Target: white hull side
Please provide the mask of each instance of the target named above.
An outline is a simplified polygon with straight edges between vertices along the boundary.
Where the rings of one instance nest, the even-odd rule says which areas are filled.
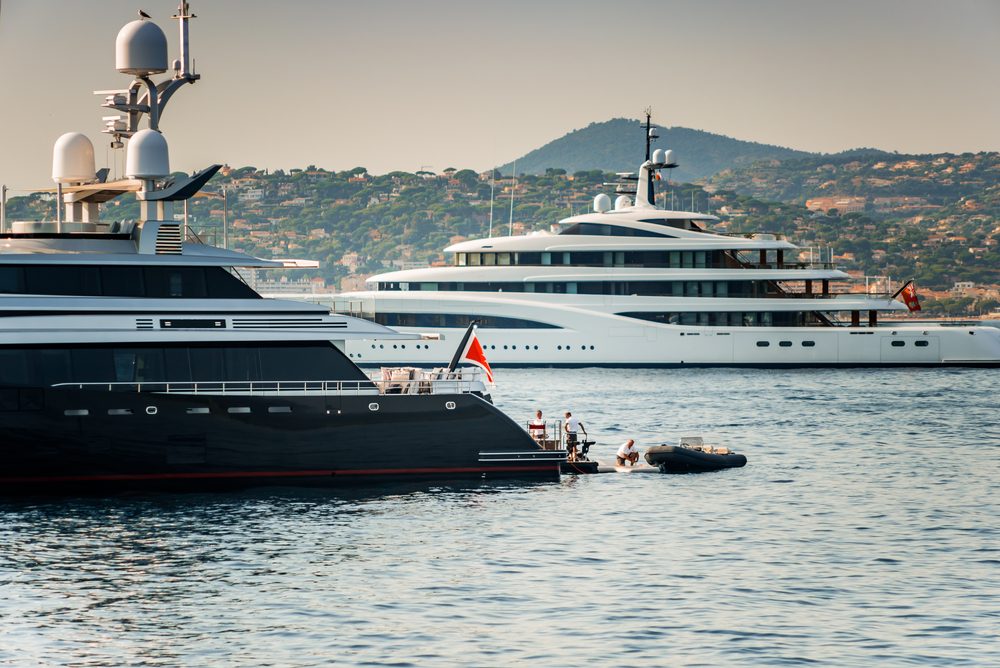
[[[687,327],[639,323],[633,326],[595,327],[585,331],[566,329],[528,330],[481,329],[477,332],[491,366],[680,366],[684,365],[727,366],[885,366],[936,364],[1000,366],[1000,330],[990,327],[815,327],[737,327],[727,328]],[[399,328],[402,332],[442,335],[442,340],[404,341],[347,341],[346,349],[352,360],[358,364],[440,366],[448,363],[464,331],[456,329]]]

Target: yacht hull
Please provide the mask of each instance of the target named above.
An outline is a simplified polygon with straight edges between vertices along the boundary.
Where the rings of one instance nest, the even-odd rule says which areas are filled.
[[[331,486],[369,481],[411,479],[559,479],[559,453],[541,451],[524,430],[484,399],[473,394],[413,396],[371,395],[270,396],[175,394],[58,389],[3,389],[0,431],[4,437],[0,446],[0,494],[43,494],[70,491],[98,493],[123,489],[195,489],[282,485]]]
[[[661,325],[609,326],[599,314],[588,319],[558,321],[559,329],[536,330],[518,329],[480,329],[477,333],[492,367],[741,367],[745,368],[870,367],[939,367],[943,366],[1000,367],[1000,328],[989,326],[802,327],[784,328],[746,327],[720,328]],[[440,339],[427,338],[417,343],[362,340],[347,342],[346,350],[351,360],[359,365],[412,366],[439,366],[447,363],[458,336],[457,331],[398,328],[402,332],[438,335]]]

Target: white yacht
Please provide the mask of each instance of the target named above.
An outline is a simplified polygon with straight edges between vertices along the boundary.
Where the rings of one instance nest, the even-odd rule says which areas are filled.
[[[671,151],[656,150],[650,155],[647,138],[647,159],[630,179],[635,190],[619,195],[613,206],[607,194],[595,197],[593,212],[563,219],[560,232],[468,240],[445,248],[452,265],[378,274],[366,280],[371,290],[340,295],[334,310],[363,316],[396,330],[423,335],[419,342],[360,340],[347,343],[348,353],[355,363],[437,365],[448,359],[457,338],[472,319],[479,322],[479,336],[492,366],[747,366],[754,367],[943,365],[1000,366],[1000,330],[995,327],[879,321],[879,314],[907,311],[907,306],[892,296],[836,291],[850,277],[829,262],[801,261],[799,248],[777,234],[722,234],[711,230],[715,216],[656,208],[653,187],[658,170],[675,166]]]

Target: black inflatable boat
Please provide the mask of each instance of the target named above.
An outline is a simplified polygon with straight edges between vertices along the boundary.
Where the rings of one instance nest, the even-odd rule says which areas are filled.
[[[698,449],[690,447],[661,445],[650,447],[645,454],[646,461],[651,465],[657,466],[661,473],[689,473],[713,471],[728,468],[736,468],[745,466],[747,462],[745,455],[730,452],[724,448],[725,455],[706,451],[707,448]]]

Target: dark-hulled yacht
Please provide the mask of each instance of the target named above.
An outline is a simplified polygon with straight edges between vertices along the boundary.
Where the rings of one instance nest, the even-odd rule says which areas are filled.
[[[120,488],[182,488],[269,484],[327,485],[372,478],[556,478],[564,452],[542,451],[520,426],[492,405],[484,384],[468,372],[425,374],[399,384],[372,380],[342,353],[345,341],[358,338],[414,339],[365,320],[335,315],[316,305],[262,298],[239,278],[239,269],[288,266],[201,243],[173,213],[173,204],[191,198],[220,167],[214,166],[188,177],[170,177],[166,142],[157,125],[165,104],[180,87],[200,79],[188,66],[188,2],[179,3],[181,58],[173,63],[173,78],[154,85],[149,76],[167,71],[167,41],[161,29],[146,19],[130,22],[119,33],[116,45],[117,70],[135,77],[127,89],[107,92],[104,105],[125,115],[106,119],[116,149],[127,145],[125,179],[108,182],[95,174],[92,143],[83,135],[71,132],[57,140],[53,162],[59,212],[56,222],[16,223],[0,232],[0,494],[53,492],[69,489],[100,492]],[[142,211],[137,222],[100,222],[99,205],[125,193],[135,193]]]

